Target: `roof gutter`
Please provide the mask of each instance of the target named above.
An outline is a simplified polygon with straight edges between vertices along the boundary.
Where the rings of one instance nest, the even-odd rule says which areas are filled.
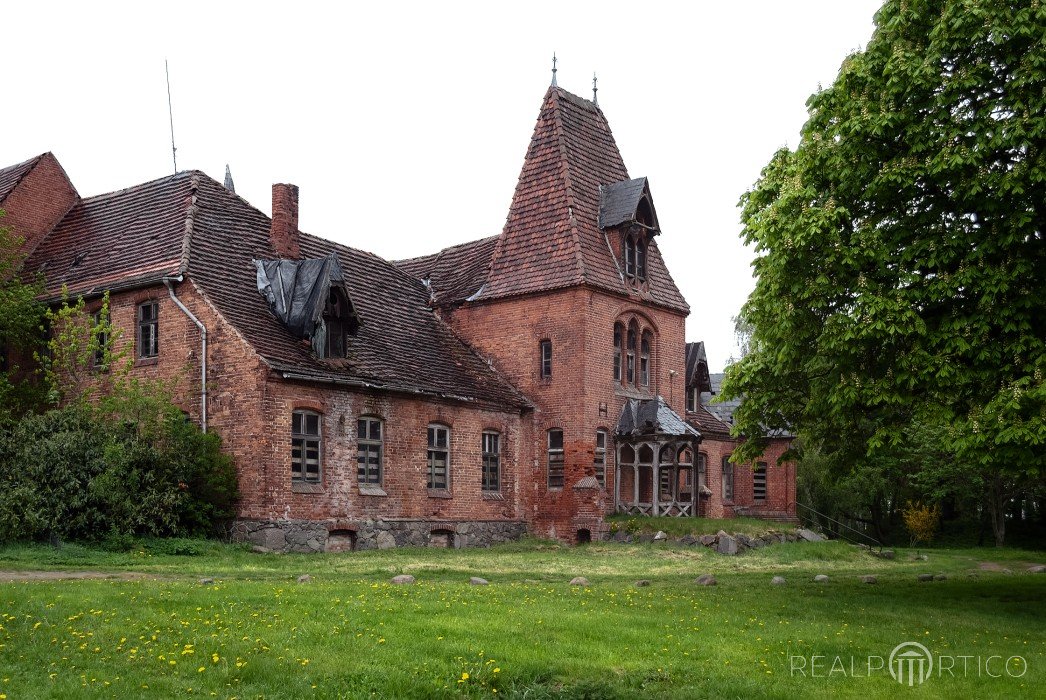
[[[201,430],[206,434],[208,428],[207,397],[207,332],[204,325],[181,301],[177,296],[173,286],[173,282],[181,283],[184,279],[182,274],[172,277],[166,276],[161,279],[169,291],[170,298],[176,305],[197,327],[201,334]]]

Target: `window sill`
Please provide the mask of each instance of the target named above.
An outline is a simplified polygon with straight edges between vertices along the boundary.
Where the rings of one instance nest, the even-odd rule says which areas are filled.
[[[292,482],[292,492],[302,494],[320,494],[324,493],[324,489],[321,483],[303,482]]]
[[[503,495],[499,492],[489,492],[482,492],[482,500],[497,501],[504,501],[505,499]]]
[[[449,490],[443,489],[428,489],[427,494],[429,498],[448,499],[453,498],[452,494]]]
[[[158,364],[159,358],[158,356],[156,357],[136,358],[134,365],[135,367],[142,366],[147,366],[154,365]]]
[[[380,485],[374,484],[359,484],[358,487],[359,494],[364,496],[387,497],[387,493]]]

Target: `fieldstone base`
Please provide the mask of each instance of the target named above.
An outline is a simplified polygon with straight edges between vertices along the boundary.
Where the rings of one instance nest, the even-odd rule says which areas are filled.
[[[358,521],[256,520],[238,520],[229,528],[232,541],[249,542],[259,551],[280,552],[308,552],[384,549],[395,547],[483,547],[518,540],[527,533],[526,523],[519,521],[441,521],[381,519]]]

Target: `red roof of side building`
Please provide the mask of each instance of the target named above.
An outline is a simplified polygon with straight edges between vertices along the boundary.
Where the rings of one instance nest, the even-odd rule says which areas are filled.
[[[3,168],[0,168],[0,203],[2,203],[18,184],[46,154],[42,154],[24,162]]]
[[[625,295],[640,294],[646,301],[685,313],[690,310],[667,269],[655,241],[651,240],[648,251],[649,290],[638,291],[627,286],[606,234],[599,226],[602,188],[630,179],[606,119],[597,105],[556,87],[548,88],[519,178],[504,230],[496,239],[486,239],[449,248],[440,253],[398,263],[407,271],[424,279],[423,271],[439,265],[442,255],[463,261],[469,273],[442,278],[436,274],[430,277],[434,299],[440,304],[487,300],[581,285],[587,285]]]

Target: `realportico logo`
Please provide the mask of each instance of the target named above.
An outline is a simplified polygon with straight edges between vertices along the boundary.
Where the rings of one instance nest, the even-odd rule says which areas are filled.
[[[822,655],[800,656],[790,656],[790,671],[792,677],[829,678],[868,678],[888,672],[891,677],[900,684],[910,687],[922,684],[933,676],[955,678],[962,677],[1021,678],[1028,672],[1028,662],[1024,657],[1016,655],[1007,658],[1000,655],[983,656],[975,655],[935,655],[923,644],[911,640],[897,645],[886,658],[874,654],[864,658]]]
[[[896,646],[890,654],[888,666],[890,674],[899,684],[911,686],[921,683],[931,676],[934,664],[932,655],[926,647],[917,642],[905,642]]]

